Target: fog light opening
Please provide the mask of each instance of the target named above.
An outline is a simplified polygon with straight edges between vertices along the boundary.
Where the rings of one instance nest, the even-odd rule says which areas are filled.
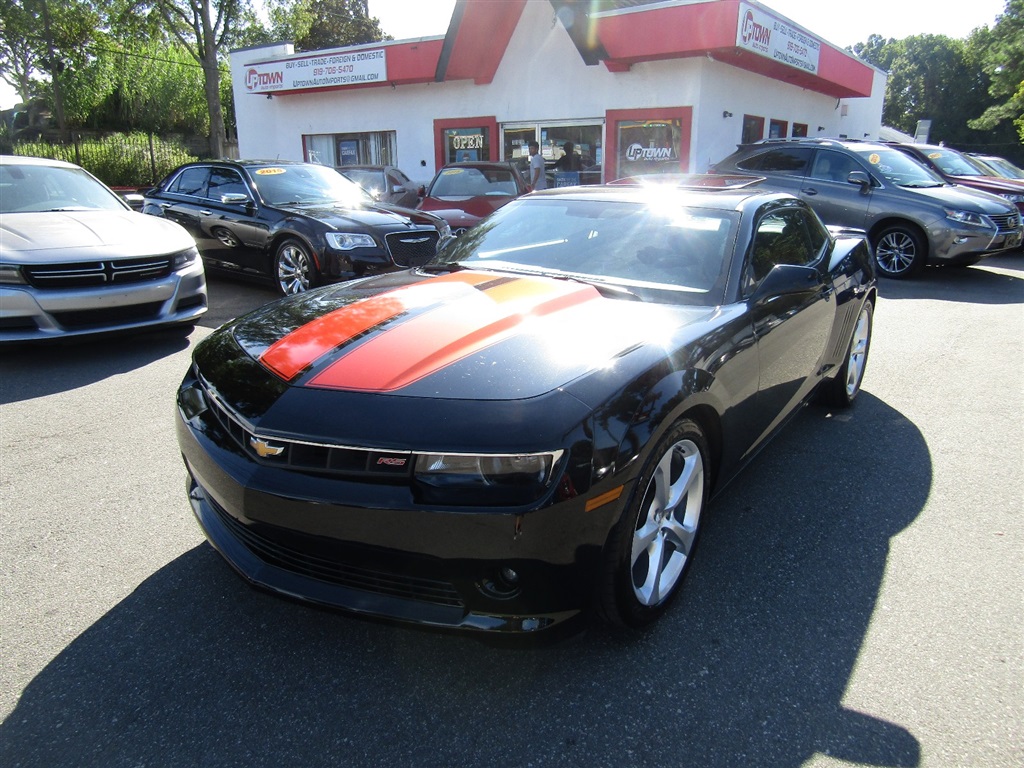
[[[493,599],[510,599],[520,595],[520,576],[516,570],[508,566],[501,566],[495,571],[493,576],[482,579],[477,586],[483,594]]]

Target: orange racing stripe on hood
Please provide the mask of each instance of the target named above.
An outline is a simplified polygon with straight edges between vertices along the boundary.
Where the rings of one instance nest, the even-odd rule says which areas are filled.
[[[482,273],[454,273],[436,277],[426,282],[362,300],[330,312],[296,329],[267,348],[259,358],[261,363],[284,380],[290,381],[316,361],[336,348],[377,326],[398,316],[416,306],[422,306],[424,301],[435,297],[426,295],[421,286],[430,286],[431,292],[439,286],[454,283],[470,287],[494,280],[494,276]]]
[[[348,352],[310,380],[308,386],[374,392],[387,392],[400,389],[515,334],[524,324],[600,298],[600,294],[590,285],[544,279],[522,278],[496,285],[467,299],[445,304],[393,327]]]

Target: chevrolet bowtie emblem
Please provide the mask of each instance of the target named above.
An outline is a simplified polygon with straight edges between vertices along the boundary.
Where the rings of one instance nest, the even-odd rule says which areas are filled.
[[[256,437],[251,437],[249,443],[259,457],[264,458],[280,455],[284,450],[284,446],[275,446],[263,440]]]

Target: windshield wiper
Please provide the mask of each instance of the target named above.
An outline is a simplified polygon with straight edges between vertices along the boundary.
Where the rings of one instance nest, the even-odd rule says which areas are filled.
[[[575,282],[593,287],[603,296],[607,298],[622,299],[636,301],[645,301],[642,297],[631,290],[620,285],[586,279],[573,275],[563,275],[539,273],[550,278]]]

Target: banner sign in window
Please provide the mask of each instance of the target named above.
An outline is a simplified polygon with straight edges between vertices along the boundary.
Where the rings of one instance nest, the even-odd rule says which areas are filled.
[[[792,67],[814,74],[818,73],[821,42],[802,30],[776,18],[760,9],[740,2],[736,46],[748,50]]]
[[[245,85],[248,92],[260,94],[307,89],[371,84],[387,81],[386,53],[384,49],[335,52],[325,52],[315,55],[247,65],[245,71]]]

